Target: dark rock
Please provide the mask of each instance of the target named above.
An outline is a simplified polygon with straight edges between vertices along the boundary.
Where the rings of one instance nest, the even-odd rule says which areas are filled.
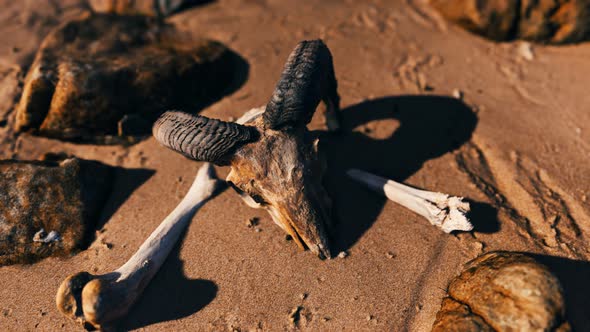
[[[89,236],[94,233],[94,225],[110,190],[113,172],[110,167],[98,162],[79,159],[74,157],[65,159],[63,155],[48,155],[38,161],[27,161],[5,160],[0,161],[0,266],[18,263],[30,263],[48,256],[64,256],[83,248],[90,239]]]
[[[494,40],[501,41],[521,39],[544,43],[559,44],[580,42],[586,40],[590,37],[590,3],[586,0],[491,0],[487,1],[471,0],[430,0],[432,5],[448,20],[457,24],[468,30]]]
[[[507,252],[492,252],[483,255],[466,264],[465,270],[450,283],[448,291],[449,298],[445,298],[433,326],[433,331],[529,331],[533,330],[548,331],[569,331],[570,327],[565,318],[565,308],[563,292],[558,279],[545,267],[530,257],[523,254]]]
[[[196,110],[221,97],[234,82],[236,56],[220,43],[207,40],[189,41],[172,27],[146,16],[123,16],[104,14],[88,14],[78,19],[67,22],[49,34],[43,42],[27,75],[21,99],[17,107],[16,127],[17,131],[31,131],[40,135],[69,140],[100,141],[105,135],[117,135],[119,121],[129,114],[142,117],[149,125],[134,134],[150,135],[151,124],[163,111],[175,108],[185,108]]]

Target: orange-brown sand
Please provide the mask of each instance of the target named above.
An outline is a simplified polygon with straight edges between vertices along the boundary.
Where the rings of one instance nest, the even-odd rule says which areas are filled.
[[[522,42],[495,44],[444,22],[423,0],[389,1],[343,1],[221,0],[188,9],[169,19],[189,33],[220,40],[242,56],[249,63],[249,75],[242,88],[201,112],[205,115],[226,120],[267,102],[290,50],[302,39],[323,38],[332,51],[342,101],[344,122],[355,132],[325,137],[322,148],[328,152],[330,167],[326,185],[336,204],[335,248],[349,252],[348,257],[324,261],[297,248],[263,211],[249,208],[229,189],[200,209],[178,246],[123,324],[124,329],[154,331],[269,330],[429,331],[450,279],[459,273],[464,263],[489,250],[504,249],[535,253],[556,272],[564,286],[570,320],[579,331],[590,327],[589,285],[590,187],[590,93],[590,44],[556,47],[532,45],[532,59]],[[1,0],[0,21],[0,120],[8,122],[0,130],[1,158],[33,159],[46,152],[64,152],[139,171],[119,174],[101,218],[103,231],[88,249],[70,258],[49,258],[32,265],[0,267],[0,331],[70,331],[82,329],[56,311],[54,295],[64,277],[83,270],[93,273],[109,272],[124,263],[183,196],[200,165],[160,146],[151,138],[130,147],[83,145],[13,133],[10,126],[23,77],[40,41],[54,25],[81,12],[77,1]],[[464,196],[472,200],[474,233],[447,235],[410,211],[380,197],[343,176],[343,170],[351,165],[419,187]],[[300,305],[298,324],[293,324],[288,315]],[[247,228],[247,221],[254,216],[261,219],[259,226]],[[462,93],[464,104],[452,98],[455,90]],[[310,128],[323,129],[319,115]],[[218,169],[224,177],[229,169]]]

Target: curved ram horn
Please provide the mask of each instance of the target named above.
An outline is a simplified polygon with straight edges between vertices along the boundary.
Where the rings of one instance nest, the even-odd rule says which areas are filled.
[[[338,108],[339,100],[331,53],[325,44],[319,40],[303,41],[298,44],[287,60],[280,79],[267,106],[264,115],[265,127],[277,130],[287,126],[303,126],[309,123],[321,99],[328,105],[328,112],[335,112]]]
[[[254,127],[226,122],[197,115],[193,115],[178,111],[168,111],[163,114],[155,123],[153,127],[153,134],[157,141],[163,145],[176,151],[192,159],[211,162],[220,165],[228,165],[231,158],[237,149],[244,144],[257,140],[259,136],[258,132]]]

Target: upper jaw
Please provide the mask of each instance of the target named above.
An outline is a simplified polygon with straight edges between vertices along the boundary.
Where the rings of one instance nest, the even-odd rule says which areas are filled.
[[[286,233],[290,235],[297,245],[302,249],[308,249],[322,259],[331,258],[331,254],[326,230],[323,218],[313,212],[309,216],[304,216],[308,213],[300,213],[299,211],[311,211],[308,209],[301,209],[298,205],[298,211],[293,211],[300,218],[293,218],[289,210],[282,208],[277,208],[269,205],[267,209],[272,217],[275,223],[281,227]]]

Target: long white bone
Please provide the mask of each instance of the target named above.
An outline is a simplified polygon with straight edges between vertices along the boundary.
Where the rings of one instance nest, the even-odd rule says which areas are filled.
[[[451,196],[441,193],[416,189],[394,181],[387,179],[356,169],[351,169],[346,172],[350,177],[375,191],[383,194],[390,200],[395,202],[428,219],[430,223],[442,229],[445,233],[449,233],[453,231],[471,231],[473,226],[465,215],[470,209],[469,203],[462,201],[462,197]]]
[[[152,233],[133,256],[123,265],[113,272],[101,275],[92,275],[86,272],[81,272],[70,276],[63,281],[57,293],[56,302],[59,309],[66,315],[83,323],[89,323],[95,327],[100,328],[110,324],[125,315],[140,296],[149,282],[159,269],[196,212],[207,200],[211,198],[222,181],[217,178],[213,166],[206,162],[199,170],[195,179],[187,194],[175,208]]]

